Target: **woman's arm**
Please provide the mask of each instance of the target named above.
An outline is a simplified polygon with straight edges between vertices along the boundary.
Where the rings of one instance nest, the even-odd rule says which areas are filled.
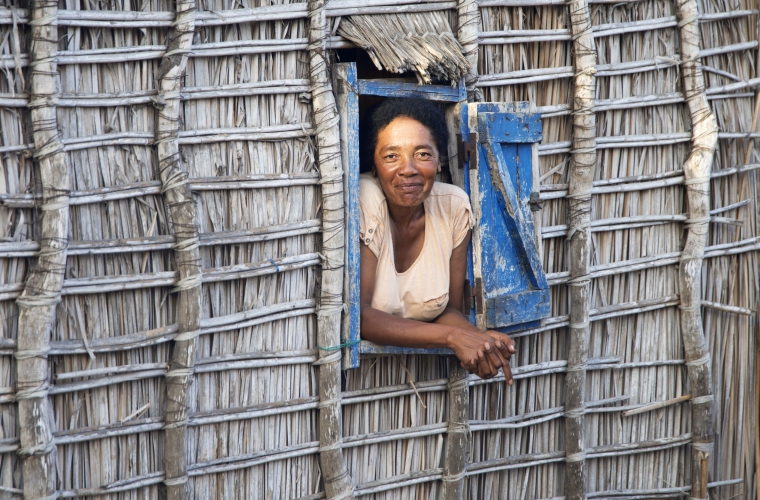
[[[496,375],[498,368],[504,365],[504,360],[490,345],[493,341],[492,337],[477,329],[473,330],[462,325],[450,324],[429,323],[401,318],[378,310],[371,307],[377,264],[377,258],[367,246],[361,245],[361,284],[360,288],[361,326],[362,338],[379,344],[418,348],[450,348],[460,360],[468,366],[473,366],[475,373],[483,378],[490,378]],[[461,304],[461,289],[458,296]],[[489,349],[484,348],[489,343]]]
[[[448,305],[444,311],[434,322],[438,324],[456,326],[472,331],[483,333],[483,331],[471,324],[461,310],[463,302],[464,286],[467,274],[467,252],[472,232],[468,232],[464,239],[452,252],[450,260],[450,285]],[[489,330],[485,332],[493,341],[483,346],[488,351],[494,346],[501,358],[501,365],[503,369],[506,381],[512,385],[512,376],[509,364],[510,357],[515,351],[515,342],[508,336],[496,331]],[[472,371],[476,368],[467,362],[461,365],[466,369]]]

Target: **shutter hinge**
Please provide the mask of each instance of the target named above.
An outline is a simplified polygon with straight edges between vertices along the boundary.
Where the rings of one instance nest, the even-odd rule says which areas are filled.
[[[460,169],[464,167],[464,162],[469,162],[470,169],[477,169],[477,137],[476,133],[470,133],[467,141],[464,140],[462,134],[457,134],[457,150],[459,158],[461,159],[460,164]]]
[[[473,296],[475,303],[476,314],[482,314],[484,306],[483,293],[483,285],[482,278],[477,277],[475,280],[475,284]]]
[[[536,192],[532,192],[530,195],[529,205],[530,204],[531,211],[535,212],[539,211],[543,209],[543,202],[540,198],[540,193]]]
[[[466,279],[464,283],[462,311],[465,316],[469,316],[470,311],[474,305],[473,302],[473,290],[468,279]]]

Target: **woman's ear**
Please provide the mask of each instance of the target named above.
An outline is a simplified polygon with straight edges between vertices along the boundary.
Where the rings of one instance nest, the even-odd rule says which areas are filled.
[[[440,160],[439,159],[437,166],[437,173],[441,173],[442,169],[442,165]]]

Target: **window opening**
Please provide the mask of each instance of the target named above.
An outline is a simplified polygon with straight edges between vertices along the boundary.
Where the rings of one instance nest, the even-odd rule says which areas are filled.
[[[346,266],[344,288],[348,300],[342,327],[342,340],[344,345],[343,369],[358,368],[361,354],[454,354],[448,349],[421,349],[378,345],[360,338],[360,253],[358,197],[360,168],[359,149],[359,115],[378,100],[391,97],[428,99],[443,105],[452,138],[456,143],[449,146],[449,174],[452,181],[470,196],[476,222],[468,255],[468,268],[463,309],[471,322],[479,327],[508,332],[538,326],[538,320],[549,316],[549,295],[538,252],[540,240],[535,240],[533,221],[530,201],[538,190],[533,184],[536,155],[535,145],[541,138],[541,124],[537,114],[531,113],[527,103],[510,104],[490,103],[467,104],[465,85],[419,85],[405,78],[357,78],[357,62],[345,62],[334,65],[334,89],[339,113],[345,186],[346,226]]]

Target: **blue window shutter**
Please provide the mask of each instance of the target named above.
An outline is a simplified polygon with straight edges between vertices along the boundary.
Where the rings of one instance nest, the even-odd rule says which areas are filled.
[[[472,203],[476,218],[476,226],[473,233],[473,261],[476,295],[476,315],[478,327],[511,331],[537,326],[539,320],[550,315],[549,291],[536,243],[532,212],[529,203],[533,185],[533,146],[542,139],[542,127],[538,114],[530,112],[527,103],[497,104],[486,103],[469,105],[469,121],[471,136],[476,142],[476,156],[470,158],[470,179]]]

